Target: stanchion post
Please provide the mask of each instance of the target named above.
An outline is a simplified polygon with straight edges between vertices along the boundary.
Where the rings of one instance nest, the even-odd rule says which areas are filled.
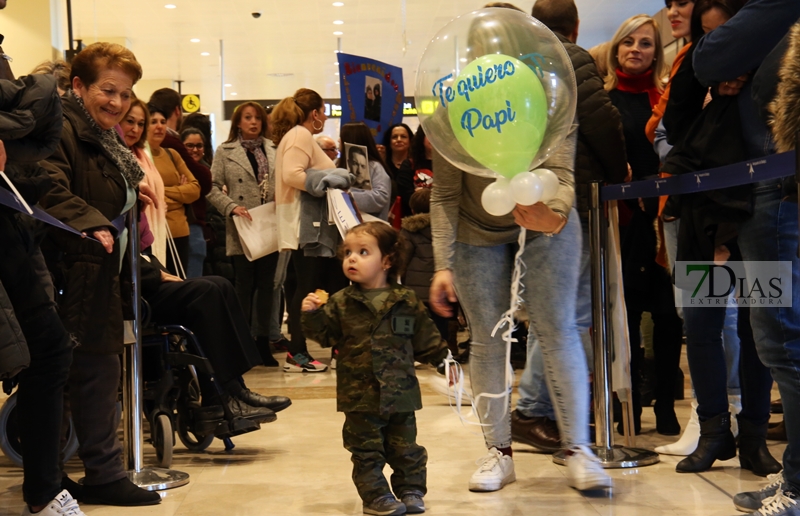
[[[124,432],[124,459],[129,479],[138,486],[151,491],[168,489],[184,485],[189,482],[189,475],[183,472],[159,468],[143,468],[143,435],[142,428],[143,390],[142,357],[140,263],[140,246],[138,220],[138,208],[136,204],[128,216],[128,247],[132,278],[133,322],[133,329],[134,343],[125,347],[124,353],[123,394]]]
[[[796,134],[795,157],[795,177],[797,193],[797,201],[800,205],[800,130]],[[798,246],[797,255],[800,259],[800,208],[798,211]]]
[[[601,182],[591,182],[590,187],[589,210],[589,227],[592,295],[592,339],[594,354],[593,383],[596,441],[592,449],[604,468],[631,468],[650,465],[660,462],[658,454],[652,451],[638,448],[622,447],[613,443],[611,393],[611,358],[610,347],[611,311],[608,300],[607,275],[607,245],[608,223],[605,214],[605,206],[601,201]],[[566,465],[566,453],[562,451],[553,455],[553,461],[557,464]]]

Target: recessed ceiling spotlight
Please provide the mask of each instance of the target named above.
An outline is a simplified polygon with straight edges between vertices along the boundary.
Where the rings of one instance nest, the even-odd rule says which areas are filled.
[[[199,55],[204,56],[210,56],[210,53],[208,52],[203,52]]]
[[[231,95],[234,96],[238,95],[238,93],[234,92],[232,92]]]
[[[191,41],[189,42],[195,43],[199,43],[201,40],[197,38],[193,38],[189,40]]]
[[[336,25],[341,25],[345,23],[341,20],[336,20],[332,23]]]
[[[335,84],[338,84],[336,85],[340,84],[339,81],[336,81]]]
[[[332,6],[339,7],[344,6],[344,3],[342,2],[340,2],[336,1],[338,2],[333,2]]]
[[[338,61],[333,64],[338,66],[339,64],[339,62]]]
[[[337,71],[334,75],[338,76],[339,74]]]
[[[333,34],[337,36],[339,36],[343,35],[343,32],[341,31],[334,31]]]
[[[232,87],[232,84],[227,83],[223,85],[226,87]]]
[[[175,9],[177,6],[173,4],[166,4],[164,7],[167,9]]]

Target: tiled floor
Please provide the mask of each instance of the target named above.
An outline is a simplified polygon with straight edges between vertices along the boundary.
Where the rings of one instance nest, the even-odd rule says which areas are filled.
[[[178,442],[172,468],[191,474],[191,482],[187,486],[163,492],[163,502],[157,506],[133,509],[83,505],[84,512],[93,516],[118,515],[342,515],[361,515],[361,504],[350,478],[351,463],[340,439],[343,416],[335,411],[335,371],[315,375],[283,374],[279,369],[259,367],[245,376],[249,387],[265,394],[284,394],[293,398],[293,406],[281,413],[277,422],[263,426],[261,430],[235,438],[236,449],[226,454],[221,441],[216,440],[206,453],[190,453]],[[524,445],[514,445],[517,481],[496,493],[470,493],[466,482],[475,469],[475,461],[485,452],[478,427],[463,426],[443,396],[436,393],[427,383],[437,375],[429,367],[419,371],[425,408],[418,413],[419,442],[429,450],[427,510],[428,515],[644,515],[671,514],[694,515],[737,515],[730,498],[739,491],[758,489],[763,480],[739,468],[737,459],[718,463],[711,471],[701,474],[676,474],[674,468],[680,457],[662,456],[661,464],[630,470],[610,470],[616,486],[611,493],[586,496],[566,487],[564,468],[553,464],[548,455],[532,453]],[[0,455],[0,515],[18,515],[22,512],[21,470]],[[651,448],[674,440],[655,433],[652,409],[644,409],[643,433],[637,440],[638,447]],[[677,403],[680,422],[688,421],[689,399]],[[145,445],[145,462],[152,465],[156,457],[150,444]],[[68,465],[73,478],[80,478],[80,463],[74,460]],[[771,453],[780,458],[784,445],[770,442]]]

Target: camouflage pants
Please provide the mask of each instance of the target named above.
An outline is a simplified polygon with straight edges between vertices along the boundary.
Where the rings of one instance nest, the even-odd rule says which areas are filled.
[[[398,497],[409,491],[416,491],[423,495],[426,493],[426,473],[427,453],[424,447],[416,444],[416,421],[414,412],[399,413],[383,416],[373,413],[347,412],[343,430],[344,447],[352,453],[353,470],[352,477],[360,497],[367,503],[390,492],[388,483],[383,474],[384,465],[388,463],[393,471],[391,478],[392,490]]]

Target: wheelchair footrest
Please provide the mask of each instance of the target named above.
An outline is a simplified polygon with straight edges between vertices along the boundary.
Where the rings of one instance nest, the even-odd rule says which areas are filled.
[[[214,433],[217,438],[232,437],[260,429],[260,424],[256,423],[245,418],[237,417],[229,421],[224,421],[218,425]]]

